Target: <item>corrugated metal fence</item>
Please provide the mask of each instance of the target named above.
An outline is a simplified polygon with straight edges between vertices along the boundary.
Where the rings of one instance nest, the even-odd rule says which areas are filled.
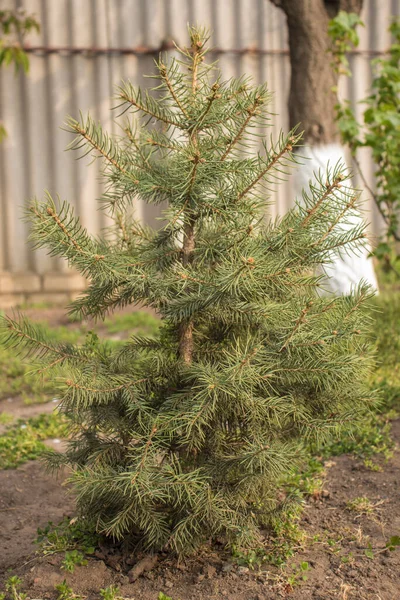
[[[215,48],[225,77],[252,75],[255,81],[267,81],[274,94],[272,109],[276,114],[275,135],[282,128],[287,130],[287,99],[290,69],[284,15],[267,0],[13,0],[0,0],[0,8],[22,7],[36,14],[42,26],[40,34],[29,37],[31,67],[29,75],[15,75],[11,68],[0,69],[0,118],[7,125],[8,137],[0,147],[0,272],[0,291],[5,305],[12,300],[10,294],[35,292],[38,300],[43,291],[64,292],[68,286],[73,289],[81,285],[80,279],[68,277],[65,264],[51,259],[43,252],[32,253],[26,243],[27,226],[21,219],[21,208],[27,198],[36,195],[41,198],[45,189],[73,203],[84,224],[97,234],[105,224],[104,214],[97,210],[96,198],[101,194],[96,163],[89,168],[84,161],[76,161],[74,155],[63,153],[71,137],[60,128],[66,116],[88,111],[112,132],[114,126],[110,109],[114,86],[123,79],[130,79],[134,84],[149,85],[142,75],[153,71],[153,59],[160,47],[168,47],[172,39],[181,44],[187,43],[186,26],[188,22],[206,25],[213,31],[211,43]],[[400,0],[366,0],[362,17],[368,26],[361,32],[361,44],[358,52],[352,55],[351,60],[354,75],[345,93],[355,104],[369,89],[371,51],[382,52],[388,47],[390,40],[387,30],[391,15],[400,15]],[[275,212],[283,212],[291,203],[290,189],[287,185],[277,193]],[[136,209],[144,220],[153,221],[155,209],[140,206]],[[363,158],[368,177],[372,180],[372,167],[367,156]],[[376,214],[369,217],[377,224]]]

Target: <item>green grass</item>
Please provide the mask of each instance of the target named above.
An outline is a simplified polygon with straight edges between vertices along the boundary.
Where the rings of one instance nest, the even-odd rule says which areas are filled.
[[[156,337],[160,328],[160,320],[153,315],[139,311],[126,314],[113,316],[105,319],[104,324],[108,333],[113,334],[124,333],[128,337],[133,334],[138,335],[142,335],[148,337]]]
[[[5,412],[0,413],[0,425],[9,425],[14,419],[13,415],[10,413],[3,411]]]
[[[382,397],[382,411],[386,411],[392,409],[400,411],[400,297],[400,290],[384,292],[372,301],[373,317],[374,320],[373,325],[372,337],[376,344],[377,350],[377,367],[371,376],[371,386],[379,390]]]
[[[65,424],[61,416],[55,412],[49,415],[41,415],[25,420],[20,419],[13,425],[8,428],[4,434],[0,436],[0,469],[4,469],[15,468],[27,461],[38,458],[50,450],[42,441],[52,438],[60,438],[65,437]]]

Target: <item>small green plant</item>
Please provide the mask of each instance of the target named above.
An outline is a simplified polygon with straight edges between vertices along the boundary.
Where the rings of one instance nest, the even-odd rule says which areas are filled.
[[[81,598],[80,596],[75,594],[70,586],[67,584],[65,579],[64,578],[63,582],[55,586],[55,589],[58,593],[57,600],[80,600]]]
[[[400,536],[396,535],[390,538],[386,544],[386,548],[391,552],[395,551],[400,545]]]
[[[377,464],[374,460],[370,458],[366,458],[363,462],[364,466],[369,470],[377,472],[381,472],[383,469],[381,465]]]
[[[341,543],[342,539],[337,539],[330,537],[329,536],[326,540],[328,547],[333,554],[337,554],[340,552],[341,548]]]
[[[394,444],[391,434],[391,425],[385,414],[380,414],[376,412],[372,412],[357,426],[351,427],[348,431],[344,432],[342,436],[334,441],[325,445],[322,449],[322,456],[327,457],[349,453],[351,453],[364,461],[370,460],[373,465],[372,459],[378,455],[382,455],[386,460],[391,457]]]
[[[92,525],[86,521],[76,518],[71,519],[66,516],[59,524],[55,525],[50,521],[45,528],[38,528],[36,542],[40,548],[40,552],[45,555],[49,555],[61,552],[69,552],[76,551],[85,555],[93,554],[98,541],[98,536],[94,533],[94,529]]]
[[[112,585],[100,590],[100,595],[103,599],[104,600],[122,600],[120,596],[119,595],[119,588],[116,586]]]
[[[374,550],[373,552],[372,544],[369,542],[367,547],[364,551],[365,556],[370,559],[374,559],[375,557]]]
[[[354,556],[352,552],[348,552],[350,553],[341,556],[340,559],[341,563],[345,564],[349,564],[354,562]]]
[[[76,566],[87,566],[88,562],[83,553],[77,550],[72,550],[70,551],[66,551],[64,558],[61,564],[61,568],[65,570],[70,572],[74,572]]]
[[[298,520],[300,516],[300,504],[297,509],[288,511],[273,522],[273,526],[270,533],[263,546],[247,549],[246,548],[234,547],[232,551],[233,558],[238,565],[245,566],[253,570],[260,567],[264,564],[273,565],[279,567],[284,566],[289,558],[293,556],[298,549],[302,547],[305,541],[305,535],[298,525]]]
[[[6,592],[10,596],[12,600],[26,600],[27,594],[20,591],[21,586],[23,581],[17,576],[10,576],[7,580],[5,586]],[[6,597],[6,594],[3,595]]]
[[[287,580],[288,585],[292,589],[299,585],[302,582],[307,581],[308,577],[307,573],[311,570],[308,562],[304,561],[297,565],[294,562],[291,566],[293,571],[288,575]]]
[[[268,561],[268,556],[266,548],[261,547],[254,549],[243,549],[235,548],[232,553],[235,561],[239,566],[246,566],[252,570],[256,569],[261,567],[261,565]]]
[[[295,469],[282,481],[282,486],[286,493],[292,497],[297,497],[300,501],[308,497],[318,497],[322,490],[325,477],[325,472],[323,462],[318,458],[311,456],[302,466]]]
[[[174,600],[169,596],[168,596],[162,592],[159,592],[158,599],[156,600]]]
[[[357,512],[357,517],[364,516],[376,516],[379,508],[383,504],[383,500],[374,503],[367,497],[357,497],[347,503],[346,508],[350,511]]]

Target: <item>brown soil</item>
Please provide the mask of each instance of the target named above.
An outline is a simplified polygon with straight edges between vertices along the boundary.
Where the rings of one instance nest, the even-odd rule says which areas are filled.
[[[71,513],[73,506],[72,498],[68,496],[62,482],[65,476],[60,475],[56,478],[46,475],[42,464],[37,461],[32,461],[16,469],[0,471],[0,536],[1,542],[0,565],[0,577],[10,569],[23,569],[23,564],[31,558],[37,547],[34,543],[37,533],[37,528],[46,525],[48,521],[59,522],[65,516]]]
[[[305,548],[292,557],[284,570],[266,566],[254,571],[236,565],[224,551],[205,548],[195,558],[180,564],[166,556],[160,556],[156,567],[133,583],[129,582],[128,571],[141,557],[122,558],[120,554],[103,549],[83,567],[76,567],[74,573],[67,573],[59,568],[63,556],[35,557],[33,540],[38,526],[44,526],[49,520],[56,522],[73,513],[72,501],[62,484],[44,473],[39,463],[33,462],[18,469],[0,472],[0,529],[3,545],[0,557],[0,580],[6,578],[11,571],[24,578],[24,588],[30,598],[55,598],[54,586],[65,578],[76,594],[99,598],[99,590],[111,584],[118,585],[122,596],[139,600],[156,600],[160,590],[177,600],[275,600],[286,597],[295,600],[400,600],[400,548],[392,552],[384,550],[389,537],[400,534],[400,452],[396,451],[392,459],[382,466],[381,472],[368,470],[351,456],[345,455],[327,463],[328,474],[323,497],[310,500],[304,512],[301,525],[307,536]],[[348,502],[359,497],[367,497],[375,508],[369,515],[347,509]],[[289,579],[303,560],[309,563],[308,580],[303,582],[300,575],[294,585]],[[400,441],[400,420],[393,423],[394,438]],[[375,558],[369,558],[364,552],[371,547]]]

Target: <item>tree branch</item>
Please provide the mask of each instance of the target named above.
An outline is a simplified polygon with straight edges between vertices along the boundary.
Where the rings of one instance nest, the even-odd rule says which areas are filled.
[[[277,153],[271,161],[259,174],[238,196],[237,200],[241,200],[253,187],[257,185],[257,184],[275,165],[288,151],[292,151],[293,145],[290,140],[279,153]]]

